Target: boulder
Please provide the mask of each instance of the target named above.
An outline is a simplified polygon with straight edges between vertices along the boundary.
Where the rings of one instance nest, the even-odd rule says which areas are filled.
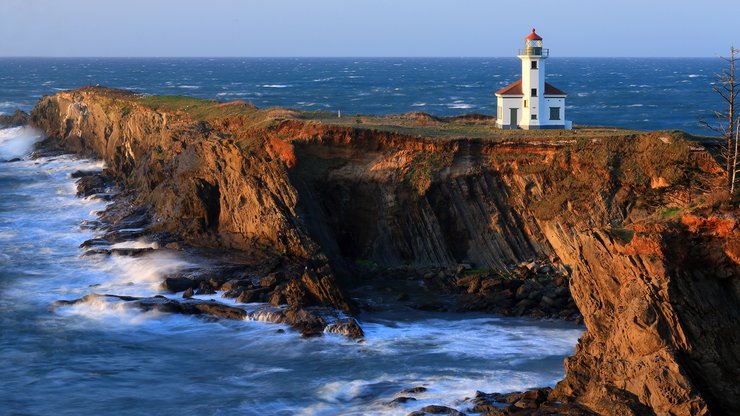
[[[263,287],[272,288],[284,280],[284,275],[281,273],[271,273],[266,276],[260,279],[260,286]]]
[[[285,319],[285,323],[300,331],[303,337],[309,337],[318,336],[322,334],[326,324],[323,318],[305,309],[296,307],[290,307],[284,311]]]
[[[162,289],[170,292],[175,293],[184,291],[188,289],[193,289],[198,287],[198,281],[184,276],[174,276],[165,278],[161,286]]]
[[[420,386],[415,386],[417,387],[408,388],[403,390],[398,394],[418,394],[426,392],[428,390],[426,387]]]
[[[411,401],[415,401],[418,399],[411,397],[405,396],[401,396],[395,398],[388,403],[390,406],[394,406],[399,404],[403,404]]]
[[[216,292],[213,288],[210,283],[204,280],[202,280],[198,285],[198,290],[197,288],[196,294],[201,295],[206,295],[215,294]]]
[[[236,299],[240,303],[248,303],[259,302],[262,300],[262,296],[268,291],[264,288],[258,288],[256,289],[251,289],[243,290]]]
[[[221,285],[220,289],[226,292],[233,291],[231,290],[241,289],[253,286],[251,281],[247,279],[232,279],[227,281]]]
[[[446,406],[436,405],[428,405],[421,409],[422,414],[444,415],[453,416],[465,416],[465,414],[452,408]]]
[[[364,338],[364,332],[357,321],[353,318],[347,318],[338,320],[327,325],[323,332],[342,335],[347,337],[351,339],[360,339]]]
[[[101,194],[106,192],[106,189],[109,184],[111,179],[100,174],[93,174],[80,177],[77,182],[77,197],[85,197],[97,194]]]

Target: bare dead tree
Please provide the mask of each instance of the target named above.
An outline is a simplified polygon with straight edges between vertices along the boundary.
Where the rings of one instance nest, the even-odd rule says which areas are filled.
[[[740,122],[735,106],[738,101],[738,94],[740,94],[740,84],[735,76],[736,64],[740,50],[731,46],[729,57],[720,57],[727,62],[727,68],[716,75],[718,81],[712,86],[712,90],[720,96],[727,106],[725,110],[714,112],[717,120],[715,125],[702,120],[701,124],[713,131],[721,134],[724,139],[724,144],[721,149],[721,155],[724,160],[727,177],[727,188],[733,195],[738,177],[737,173],[738,167],[738,129]]]
[[[740,122],[736,121],[735,125],[734,144],[733,155],[731,164],[730,185],[730,196],[735,194],[736,185],[738,180],[737,175],[739,167],[738,164],[738,152],[740,149]]]

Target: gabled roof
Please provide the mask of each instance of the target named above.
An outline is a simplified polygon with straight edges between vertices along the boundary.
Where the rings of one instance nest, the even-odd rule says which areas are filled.
[[[526,35],[525,40],[542,40],[544,39],[537,34],[536,35],[535,28],[532,28],[532,32],[527,36]]]
[[[568,94],[548,83],[545,83],[545,96],[552,95],[566,95]]]
[[[523,83],[521,79],[499,90],[494,94],[498,95],[523,95],[522,90],[521,84]]]
[[[522,87],[522,83],[521,79],[517,81],[497,91],[496,91],[495,95],[510,96],[523,96]],[[566,95],[568,94],[548,83],[545,83],[545,96],[552,95]]]

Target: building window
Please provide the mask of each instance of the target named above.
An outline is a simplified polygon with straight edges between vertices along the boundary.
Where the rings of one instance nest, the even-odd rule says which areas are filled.
[[[538,62],[536,61],[531,61],[531,69],[538,69]]]
[[[531,91],[531,95],[532,97],[536,97],[537,95],[537,90],[536,88],[532,88]]]
[[[525,99],[524,102],[524,108],[528,108],[528,100]]]
[[[537,114],[532,114],[531,117],[532,120],[537,120]]]
[[[550,107],[550,120],[559,120],[561,119],[560,112],[560,107]]]

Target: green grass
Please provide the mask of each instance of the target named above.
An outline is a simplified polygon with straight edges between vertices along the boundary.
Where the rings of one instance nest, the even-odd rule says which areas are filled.
[[[659,211],[659,215],[662,219],[667,220],[672,219],[676,217],[681,213],[682,209],[677,207],[673,207],[669,208],[663,208],[663,209]]]
[[[623,246],[630,243],[634,237],[634,231],[629,229],[619,227],[615,227],[608,231],[612,238],[618,243]]]
[[[134,99],[134,101],[148,108],[158,111],[171,112],[175,113],[181,111],[198,120],[206,120],[234,116],[250,116],[257,112],[256,107],[249,103],[238,101],[226,103],[214,100],[207,100],[184,96],[142,96]]]
[[[413,160],[409,169],[404,178],[406,183],[421,195],[425,193],[431,184],[435,174],[449,164],[452,160],[446,160],[446,154],[442,153],[422,152],[417,153]]]
[[[495,119],[482,117],[467,119],[463,117],[437,117],[422,113],[412,113],[393,115],[349,115],[338,118],[336,113],[319,112],[300,112],[299,119],[320,122],[324,124],[360,128],[407,135],[412,137],[433,138],[452,140],[459,139],[478,139],[497,142],[518,141],[572,141],[579,137],[600,138],[615,136],[622,136],[639,133],[638,131],[625,129],[601,127],[581,127],[570,130],[503,130],[495,127]]]
[[[371,260],[365,259],[356,259],[354,262],[356,266],[366,269],[377,269],[379,266],[379,264]]]

